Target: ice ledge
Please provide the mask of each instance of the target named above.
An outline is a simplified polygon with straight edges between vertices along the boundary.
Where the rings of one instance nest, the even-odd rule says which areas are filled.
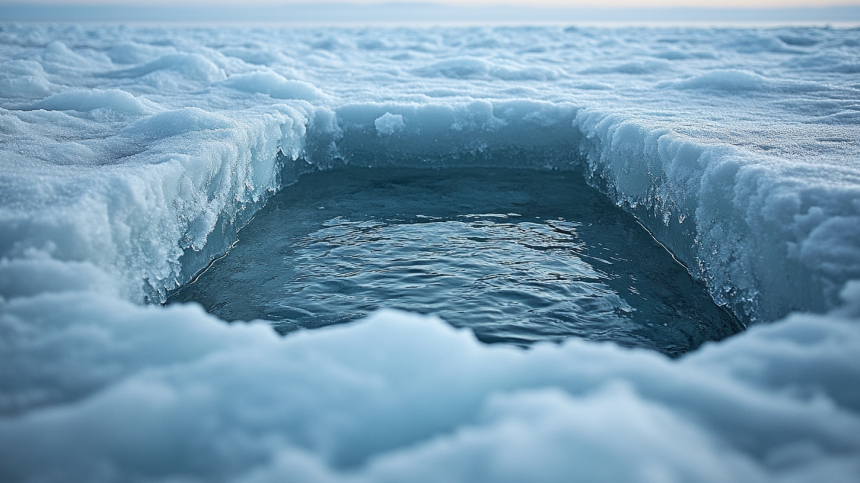
[[[372,166],[473,166],[571,170],[581,172],[592,184],[633,214],[698,277],[705,279],[716,302],[729,305],[744,321],[775,320],[792,311],[824,311],[837,305],[839,291],[849,279],[860,278],[860,183],[832,183],[832,167],[772,158],[723,144],[705,144],[666,129],[650,129],[619,115],[573,105],[521,100],[411,104],[352,103],[335,108],[315,107],[305,101],[290,101],[270,107],[219,114],[188,108],[145,115],[105,140],[121,156],[93,165],[53,165],[20,161],[21,169],[2,172],[4,183],[39,178],[42,184],[9,190],[0,221],[4,229],[0,242],[0,276],[21,259],[35,264],[41,258],[87,264],[110,276],[122,297],[135,301],[157,301],[231,246],[237,231],[271,195],[308,169],[326,169],[343,163]],[[860,179],[853,168],[843,166],[843,180]],[[52,290],[51,275],[44,275],[44,290]]]

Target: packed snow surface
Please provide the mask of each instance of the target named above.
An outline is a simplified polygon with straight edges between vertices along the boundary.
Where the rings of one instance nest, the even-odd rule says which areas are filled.
[[[586,481],[854,481],[860,479],[860,115],[860,29],[616,29],[545,27],[293,29],[3,25],[0,29],[0,417],[0,481],[569,481],[573,474]],[[434,318],[384,310],[354,324],[280,337],[264,323],[227,325],[193,305],[161,307],[156,304],[229,248],[242,228],[274,192],[288,188],[301,173],[345,165],[385,167],[512,167],[574,172],[633,215],[707,286],[711,296],[752,327],[744,333],[672,361],[654,352],[570,339],[560,345],[540,344],[529,350],[486,345]]]

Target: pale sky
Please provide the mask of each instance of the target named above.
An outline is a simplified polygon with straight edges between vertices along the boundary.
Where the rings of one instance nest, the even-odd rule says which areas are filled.
[[[406,4],[413,3],[427,3],[472,6],[509,5],[602,8],[611,7],[690,7],[757,8],[819,7],[843,5],[860,5],[860,0],[428,0],[395,0],[390,2],[375,0],[324,0],[320,1],[308,0],[0,0],[0,4],[14,3],[68,5],[136,5],[151,6],[156,5],[221,6],[232,5],[239,6],[252,5],[257,6],[272,5],[341,3],[356,4],[369,4],[392,3]]]

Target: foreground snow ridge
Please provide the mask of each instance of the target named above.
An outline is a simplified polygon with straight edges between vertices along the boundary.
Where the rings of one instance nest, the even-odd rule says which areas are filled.
[[[0,406],[0,481],[569,481],[572,475],[586,481],[856,481],[860,475],[860,210],[857,30],[809,29],[766,30],[497,28],[348,30],[204,29],[2,25],[0,29]],[[239,230],[274,191],[288,188],[302,172],[343,166],[493,166],[575,171],[631,213],[708,285],[711,295],[752,326],[746,333],[673,361],[651,352],[575,341],[523,350],[482,344],[436,319],[384,310],[359,323],[279,338],[266,324],[225,324],[195,306],[152,306],[231,246]]]

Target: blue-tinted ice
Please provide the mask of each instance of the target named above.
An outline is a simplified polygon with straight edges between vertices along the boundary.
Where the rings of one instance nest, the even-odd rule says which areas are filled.
[[[719,340],[740,330],[738,322],[711,301],[703,285],[694,282],[685,269],[633,219],[571,173],[472,169],[351,169],[309,174],[271,199],[266,206],[240,234],[240,240],[230,253],[173,296],[171,301],[197,301],[218,316],[227,320],[267,319],[281,333],[351,321],[383,306],[439,315],[454,326],[471,328],[482,341],[525,345],[539,341],[559,341],[571,336],[657,350],[670,355],[682,354],[709,340]]]

